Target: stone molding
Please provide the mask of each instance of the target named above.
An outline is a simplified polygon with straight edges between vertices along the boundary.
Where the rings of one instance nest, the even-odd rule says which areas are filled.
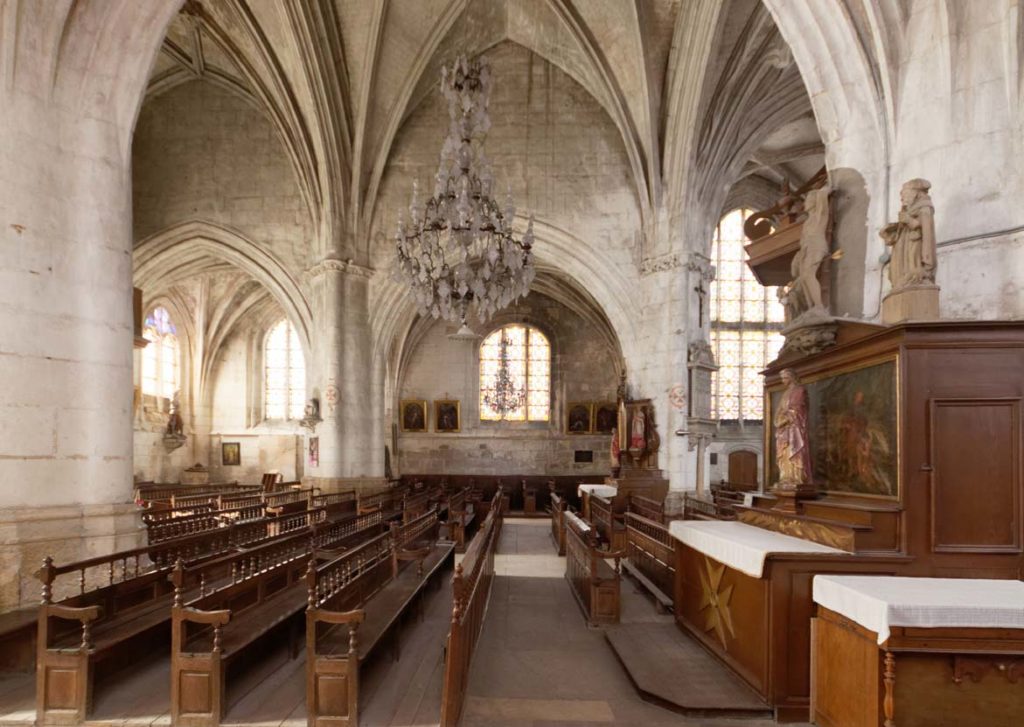
[[[715,268],[711,261],[710,257],[698,252],[691,252],[687,262],[687,270],[691,272],[697,273],[704,282],[709,283],[715,279]]]
[[[640,275],[645,276],[650,275],[655,273],[671,271],[680,268],[683,264],[680,256],[674,253],[670,253],[653,258],[649,258],[643,261],[640,267]]]
[[[351,260],[344,261],[332,258],[326,258],[305,271],[307,278],[311,280],[315,280],[327,272],[340,272],[370,279],[377,272],[372,268],[356,264]]]

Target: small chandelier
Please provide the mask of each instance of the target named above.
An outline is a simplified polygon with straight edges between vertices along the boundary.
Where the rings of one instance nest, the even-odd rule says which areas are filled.
[[[463,55],[450,68],[441,68],[441,91],[448,103],[450,126],[442,147],[432,196],[424,203],[420,198],[418,183],[414,183],[408,221],[400,218],[396,238],[397,250],[396,281],[407,283],[421,314],[458,322],[464,327],[471,306],[481,323],[527,293],[536,274],[531,253],[534,237],[532,216],[521,241],[513,236],[512,226],[516,211],[510,190],[503,209],[492,197],[493,178],[489,161],[483,152],[483,141],[491,125],[488,109],[491,81],[490,67],[485,58],[468,60]]]
[[[500,345],[498,368],[494,385],[487,390],[483,398],[486,405],[501,416],[521,409],[526,401],[526,391],[524,387],[516,387],[509,370],[508,347],[508,342],[503,332]]]

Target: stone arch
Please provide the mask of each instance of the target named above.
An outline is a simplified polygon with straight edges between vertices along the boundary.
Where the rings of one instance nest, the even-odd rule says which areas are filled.
[[[158,290],[157,280],[176,267],[208,259],[225,262],[245,272],[267,289],[284,311],[298,331],[308,361],[311,353],[312,311],[296,280],[276,258],[237,231],[208,221],[194,220],[172,226],[146,238],[136,245],[133,252],[134,273],[136,284],[145,290],[151,284]]]

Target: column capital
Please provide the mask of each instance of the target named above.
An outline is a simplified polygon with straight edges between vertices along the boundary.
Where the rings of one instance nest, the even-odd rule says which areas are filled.
[[[307,269],[304,273],[309,280],[314,280],[328,272],[339,272],[366,278],[372,278],[376,272],[373,268],[368,267],[357,264],[351,259],[345,260],[341,260],[334,258],[325,258],[315,265]]]

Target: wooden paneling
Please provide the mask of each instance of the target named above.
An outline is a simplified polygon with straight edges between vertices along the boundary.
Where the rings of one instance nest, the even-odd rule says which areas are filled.
[[[1020,399],[936,399],[932,401],[931,426],[933,492],[931,514],[932,547],[935,552],[974,552],[978,553],[1021,552],[1023,516],[1021,510]]]
[[[756,489],[758,483],[757,478],[757,467],[758,463],[756,451],[740,450],[729,453],[728,458],[728,481],[733,487],[741,489]]]

